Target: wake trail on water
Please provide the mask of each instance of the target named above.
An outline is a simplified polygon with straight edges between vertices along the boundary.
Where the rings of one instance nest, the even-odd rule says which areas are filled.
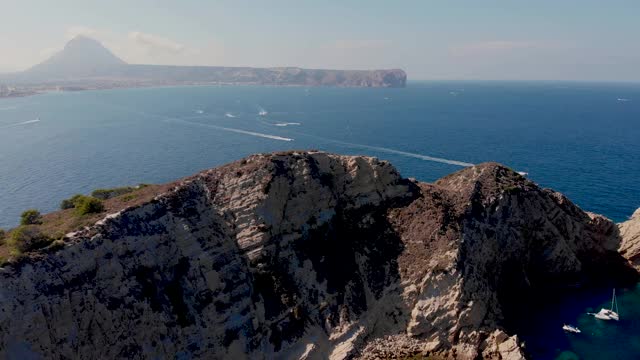
[[[404,156],[429,161],[465,167],[474,166],[474,164],[466,162],[455,160],[436,157],[403,151],[395,149],[348,142],[301,133],[295,132],[291,132],[299,135],[313,138],[350,147],[371,150]]]
[[[276,123],[268,122],[264,121],[259,118],[257,118],[256,121],[264,125],[271,126],[281,127],[294,126],[298,126],[302,125],[301,123],[297,122],[280,122]]]
[[[371,150],[424,160],[429,161],[465,167],[474,166],[472,163],[455,160],[436,157],[388,148],[348,142],[292,131],[290,133],[317,139],[328,142],[339,144],[350,147]],[[275,135],[261,133],[209,124],[188,121],[183,119],[179,118],[147,113],[133,110],[122,107],[111,105],[115,108],[119,108],[126,111],[144,116],[155,118],[162,118],[168,121],[190,125],[205,127],[242,134],[282,141],[294,141],[294,139]]]
[[[120,106],[111,104],[101,103],[119,110],[151,118],[160,118],[165,120],[165,121],[190,125],[205,127],[252,136],[276,140],[283,141],[294,141],[294,139],[273,135],[239,129],[226,127],[210,124],[201,123],[188,121],[182,118],[168,116],[157,114],[153,114],[134,110]],[[195,117],[187,117],[190,118],[197,118]]]
[[[40,122],[40,120],[38,119],[33,119],[35,120],[30,120],[21,122],[8,125],[0,127],[1,128],[9,128],[24,125]]]
[[[242,134],[270,139],[284,141],[292,141],[295,139],[283,137],[275,135],[261,133],[244,130],[241,129],[231,128],[210,124],[201,123],[188,121],[177,118],[173,118],[171,119],[167,119],[167,121],[185,124],[198,126],[211,128]]]

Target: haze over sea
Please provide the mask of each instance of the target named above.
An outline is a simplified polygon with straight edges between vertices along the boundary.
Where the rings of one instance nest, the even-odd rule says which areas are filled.
[[[543,186],[559,190],[584,209],[605,215],[616,221],[624,221],[640,204],[640,84],[571,83],[557,82],[410,82],[405,89],[268,87],[174,87],[55,93],[0,101],[0,227],[15,227],[23,209],[37,208],[44,212],[56,210],[61,200],[77,193],[88,193],[97,188],[169,181],[255,153],[292,149],[317,149],[346,154],[365,154],[390,160],[404,176],[430,182],[457,170],[466,163],[497,161],[529,174],[529,178]],[[551,311],[553,321],[539,320],[525,336],[540,358],[552,358],[569,349],[587,360],[606,357],[631,358],[640,351],[640,344],[630,334],[640,334],[640,314],[629,309],[640,305],[640,289],[621,290],[621,323],[605,325],[583,315],[587,308],[606,304],[610,289],[581,295],[580,301],[555,306]],[[577,342],[560,331],[561,322],[578,323],[584,332]],[[595,341],[614,334],[617,342]]]

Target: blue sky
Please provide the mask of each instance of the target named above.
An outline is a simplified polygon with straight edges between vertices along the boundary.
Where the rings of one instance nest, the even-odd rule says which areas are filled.
[[[297,66],[319,68],[404,68],[412,79],[544,79],[640,81],[640,0],[592,1],[588,0],[484,1],[363,1],[245,0],[223,1],[186,0],[181,1],[119,0],[102,1],[78,0],[0,0],[0,71],[20,70],[44,59],[62,47],[69,38],[79,33],[95,37],[128,62],[144,63],[246,66]]]

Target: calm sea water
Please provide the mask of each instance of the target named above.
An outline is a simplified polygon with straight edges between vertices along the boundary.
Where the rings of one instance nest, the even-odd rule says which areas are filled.
[[[540,304],[519,321],[517,332],[534,359],[575,360],[573,359],[594,360],[614,359],[621,360],[640,359],[640,285],[626,289],[617,289],[617,302],[621,321],[611,321],[599,320],[588,314],[597,312],[602,308],[611,308],[612,289],[584,289],[559,295],[550,293],[548,304]],[[565,333],[562,327],[565,323],[576,326],[583,332],[579,334]]]
[[[291,149],[318,149],[341,153],[374,155],[392,161],[404,176],[431,181],[461,168],[455,162],[477,163],[496,160],[520,171],[528,172],[530,178],[543,186],[561,191],[584,209],[606,215],[616,221],[624,221],[640,204],[640,84],[536,83],[518,82],[411,82],[406,89],[279,88],[275,87],[187,87],[115,90],[52,94],[24,98],[0,100],[0,227],[15,226],[23,209],[37,208],[44,212],[55,210],[61,200],[78,192],[87,193],[96,188],[142,183],[162,183],[240,158],[251,153]],[[572,350],[583,358],[593,358],[607,349],[621,351],[617,343],[629,335],[622,321],[614,339],[610,324],[594,324],[603,331],[594,335],[609,339],[598,344],[596,354],[589,344],[595,344],[587,334],[574,340],[561,333],[553,335],[565,340],[538,346],[541,358],[556,357],[559,351]],[[640,306],[640,289],[628,289],[621,299]],[[588,295],[586,301],[595,306],[609,294],[603,289],[603,293]],[[588,326],[576,313],[574,318],[560,320]],[[640,337],[640,327],[631,332],[636,339]],[[546,326],[555,326],[543,321],[540,328],[543,334]],[[640,314],[635,313],[633,319],[640,324]]]

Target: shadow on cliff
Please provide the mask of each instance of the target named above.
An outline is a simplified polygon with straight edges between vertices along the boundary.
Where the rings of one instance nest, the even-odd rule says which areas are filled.
[[[538,309],[558,303],[559,299],[581,292],[603,289],[608,293],[615,287],[626,287],[638,283],[638,274],[616,250],[621,242],[619,230],[614,224],[603,218],[593,218],[564,197],[550,191],[537,189],[526,191],[513,191],[506,193],[499,204],[481,205],[472,198],[472,205],[463,217],[463,237],[468,240],[462,245],[459,265],[463,272],[465,293],[472,298],[476,293],[491,289],[497,296],[496,302],[489,305],[484,324],[494,323],[503,326],[511,333],[519,333],[526,317]],[[477,255],[490,249],[497,255],[488,260]]]
[[[381,205],[367,206],[351,209],[344,203],[339,203],[335,208],[335,216],[321,224],[319,219],[311,218],[303,230],[302,237],[287,245],[280,234],[275,234],[270,241],[274,250],[258,262],[251,263],[251,271],[253,278],[253,303],[263,302],[265,313],[265,327],[260,331],[267,336],[275,351],[281,350],[283,342],[291,343],[305,335],[306,331],[313,327],[322,328],[328,336],[332,328],[356,322],[373,307],[379,308],[378,301],[382,299],[393,304],[393,311],[382,310],[392,323],[398,324],[402,322],[400,314],[407,314],[409,310],[396,292],[397,300],[390,299],[386,290],[399,287],[400,277],[398,259],[404,248],[400,235],[387,220],[387,213],[389,209],[405,206],[417,196],[418,190],[414,184],[407,181],[412,196],[407,198],[390,200]],[[348,337],[352,333],[348,332],[340,337]],[[366,332],[371,333],[375,329],[369,328]]]

